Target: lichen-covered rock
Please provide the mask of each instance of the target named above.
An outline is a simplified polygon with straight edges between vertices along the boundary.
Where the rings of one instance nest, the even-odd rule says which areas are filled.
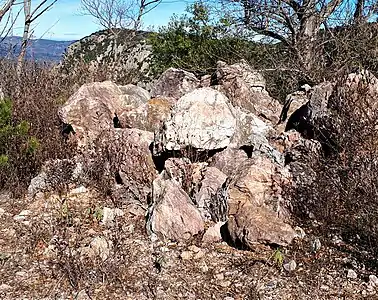
[[[164,129],[155,137],[155,152],[158,154],[168,150],[179,150],[185,147],[191,147],[200,150],[211,150],[224,148],[228,146],[236,129],[236,119],[233,113],[233,109],[226,96],[221,93],[210,88],[201,88],[193,91],[180,98],[174,107],[172,113],[172,117],[164,123]]]
[[[165,180],[161,178],[157,178],[153,184],[153,203],[149,210],[149,214],[147,222],[147,228],[149,233],[164,239],[164,238],[176,241],[182,241],[188,239],[204,230],[204,225],[200,213],[191,201],[189,197],[179,185],[178,183],[173,180]]]
[[[186,94],[191,92],[200,86],[200,80],[197,79],[194,74],[180,69],[170,68],[165,71],[153,85],[151,89],[151,95],[154,97],[172,97],[178,99]]]

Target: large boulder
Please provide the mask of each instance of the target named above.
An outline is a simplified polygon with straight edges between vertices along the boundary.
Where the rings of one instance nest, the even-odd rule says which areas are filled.
[[[119,86],[109,81],[85,84],[75,93],[70,98],[59,110],[59,116],[62,122],[67,124],[71,124],[78,138],[79,145],[85,145],[89,142],[94,140],[101,134],[103,130],[107,130],[113,127],[113,118],[115,113],[119,114],[126,110],[135,108],[147,102],[150,98],[149,93],[141,88],[133,85]]]
[[[285,131],[290,131],[288,130],[294,129],[301,133],[301,134],[307,138],[314,138],[317,129],[314,126],[316,122],[321,123],[323,118],[327,117],[329,113],[328,107],[328,103],[334,89],[334,85],[329,82],[324,82],[320,84],[315,86],[308,90],[306,94],[306,98],[308,98],[308,101],[295,110],[290,114],[285,127]],[[289,102],[296,99],[294,98],[288,98],[288,102],[285,109],[292,111],[288,106]]]
[[[175,102],[173,98],[160,97],[151,99],[147,102],[136,108],[131,109],[123,112],[119,117],[122,126],[124,127],[135,128],[139,129],[153,132],[157,130],[162,126],[163,122],[169,118],[171,113],[172,108]]]
[[[232,65],[228,65],[220,60],[217,64],[217,69],[215,78],[213,82],[217,87],[219,89],[225,93],[235,107],[240,107],[269,122],[276,124],[278,121],[282,107],[278,101],[270,97],[265,88],[265,80],[262,74],[251,68],[245,60]]]
[[[245,207],[240,207],[236,213],[230,216],[227,225],[227,230],[231,241],[236,247],[253,250],[257,245],[262,244],[286,246],[291,243],[295,236],[295,232],[290,225],[286,224],[273,213],[264,207],[254,207],[249,206]]]
[[[116,185],[117,195],[119,195],[121,203],[133,205],[138,205],[146,210],[147,206],[147,196],[151,193],[152,183],[156,176],[155,167],[149,147],[153,140],[153,133],[148,132],[135,129],[110,129],[101,136],[96,143],[96,147],[93,153],[89,153],[89,157],[91,161],[87,166],[90,171],[99,168],[104,171],[104,174],[113,177]],[[98,166],[99,162],[102,165]]]
[[[151,95],[154,97],[172,97],[178,99],[186,94],[191,92],[200,86],[200,80],[196,78],[194,74],[180,69],[170,68],[165,71],[153,85],[151,89]]]
[[[286,209],[283,205],[282,190],[282,186],[290,183],[290,175],[287,169],[277,164],[270,158],[265,155],[260,154],[256,154],[245,163],[233,177],[227,188],[227,194],[229,206],[229,214],[235,214],[239,206],[249,206],[256,207],[265,206],[277,215],[284,218],[288,218],[288,214]]]
[[[158,154],[165,151],[178,150],[189,147],[200,150],[210,150],[226,148],[230,143],[236,129],[237,121],[233,109],[226,96],[219,92],[210,88],[201,88],[193,91],[180,98],[174,107],[172,113],[172,117],[164,123],[163,130],[155,137],[155,153]]]
[[[189,197],[176,181],[171,179],[165,180],[163,178],[157,177],[153,183],[153,202],[150,208],[147,223],[147,231],[151,234],[164,239],[168,239],[176,241],[183,241],[188,239],[204,230],[204,224],[199,211],[192,202]]]

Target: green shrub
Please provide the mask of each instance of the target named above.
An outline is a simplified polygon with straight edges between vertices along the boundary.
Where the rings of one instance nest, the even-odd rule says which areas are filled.
[[[181,68],[199,74],[211,73],[214,69],[218,60],[222,60],[228,63],[233,63],[245,59],[254,63],[262,60],[265,54],[263,45],[250,41],[247,36],[240,35],[236,34],[232,24],[235,22],[231,18],[226,16],[220,19],[213,20],[211,8],[201,3],[194,3],[187,8],[189,15],[185,15],[180,17],[174,16],[166,27],[161,27],[159,32],[151,34],[147,41],[152,45],[153,52],[152,67],[153,74],[160,74],[170,67]]]

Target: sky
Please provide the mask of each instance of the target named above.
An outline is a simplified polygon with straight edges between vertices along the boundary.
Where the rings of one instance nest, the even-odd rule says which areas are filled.
[[[58,0],[52,8],[35,21],[34,26],[34,38],[41,38],[59,40],[78,40],[92,33],[102,29],[95,21],[92,17],[84,15],[81,8],[81,0]],[[167,24],[174,13],[179,14],[184,13],[186,7],[190,0],[166,0],[166,1],[144,16],[143,23],[145,27],[150,26],[154,26],[156,27]],[[23,29],[21,20],[16,23],[12,35],[21,36]],[[34,3],[37,3],[41,0],[35,0]],[[0,0],[0,4],[3,2]]]

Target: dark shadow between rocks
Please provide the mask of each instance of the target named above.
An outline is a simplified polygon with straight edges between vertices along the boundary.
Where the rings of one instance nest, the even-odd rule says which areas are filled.
[[[160,173],[164,170],[165,162],[170,158],[187,158],[192,162],[190,163],[205,162],[207,161],[216,154],[226,149],[226,148],[215,149],[209,150],[200,150],[194,147],[188,146],[179,150],[171,150],[162,152],[160,155],[153,155],[154,144],[152,142],[149,148],[152,154],[152,158],[155,165],[156,170]]]
[[[234,242],[232,239],[227,225],[228,223],[227,221],[225,224],[221,226],[220,231],[223,242],[224,241],[231,247],[235,248],[239,250],[248,250],[248,248],[242,243],[240,239],[236,239]]]

